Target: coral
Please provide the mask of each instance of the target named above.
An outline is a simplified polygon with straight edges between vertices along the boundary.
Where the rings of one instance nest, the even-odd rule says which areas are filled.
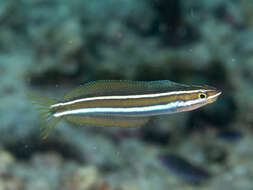
[[[5,179],[1,179],[0,177],[0,188],[3,189],[21,190],[24,190],[25,189],[24,185],[24,181],[21,180],[17,178],[12,177],[8,177]]]
[[[101,183],[103,184],[97,186],[95,189],[96,190],[122,190],[119,188],[112,188],[109,184],[105,183]]]
[[[0,97],[1,101],[0,108],[0,189],[61,189],[114,190],[118,188],[123,190],[186,189],[251,189],[253,172],[252,163],[252,131],[253,117],[252,84],[253,76],[252,3],[246,0],[234,1],[210,0],[195,1],[137,0],[24,0],[20,1],[8,0],[0,2]],[[61,99],[64,93],[79,85],[97,79],[116,79],[155,80],[166,79],[189,84],[206,84],[215,86],[224,92],[218,102],[192,112],[154,118],[142,129],[123,129],[76,126],[63,122],[59,124],[46,141],[41,141],[39,115],[32,106],[26,94],[33,92],[43,96]],[[171,175],[159,161],[157,156],[166,152],[181,156],[183,160],[190,160],[211,173],[213,178],[207,178],[203,184],[190,184],[177,175]]]

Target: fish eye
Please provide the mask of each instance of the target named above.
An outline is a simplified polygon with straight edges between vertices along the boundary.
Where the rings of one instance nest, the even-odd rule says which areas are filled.
[[[205,99],[207,95],[203,93],[199,93],[198,96],[200,99]]]

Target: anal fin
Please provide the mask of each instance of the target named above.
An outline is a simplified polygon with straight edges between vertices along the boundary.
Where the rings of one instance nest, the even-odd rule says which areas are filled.
[[[85,124],[95,126],[112,127],[131,128],[139,127],[147,123],[149,119],[148,117],[130,117],[110,116],[106,116],[90,115],[87,115],[83,116],[68,116],[67,115],[66,120],[72,123],[79,124]]]

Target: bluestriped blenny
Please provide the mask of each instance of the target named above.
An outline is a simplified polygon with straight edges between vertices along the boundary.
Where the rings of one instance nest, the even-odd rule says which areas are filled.
[[[119,81],[114,80],[110,81],[97,81],[88,83],[69,92],[63,97],[63,100],[59,101],[41,97],[36,95],[29,95],[34,104],[41,105],[38,108],[42,117],[41,121],[45,122],[42,128],[44,128],[43,138],[47,137],[51,129],[63,118],[72,123],[93,125],[97,126],[132,127],[137,127],[145,124],[148,120],[150,116],[160,115],[192,110],[213,102],[214,102],[222,92],[213,87],[204,86],[185,85],[166,80],[145,82],[146,81]]]

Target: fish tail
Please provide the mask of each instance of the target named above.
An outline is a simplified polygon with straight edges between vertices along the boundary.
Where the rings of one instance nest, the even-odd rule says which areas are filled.
[[[51,131],[55,126],[62,118],[63,117],[54,117],[53,115],[53,111],[54,111],[51,107],[51,105],[58,103],[58,101],[53,99],[41,97],[41,96],[34,94],[28,94],[29,99],[32,101],[32,104],[36,105],[36,111],[37,109],[40,113],[41,119],[39,120],[43,123],[41,127],[40,126],[41,132],[41,136],[44,141],[49,135]]]

